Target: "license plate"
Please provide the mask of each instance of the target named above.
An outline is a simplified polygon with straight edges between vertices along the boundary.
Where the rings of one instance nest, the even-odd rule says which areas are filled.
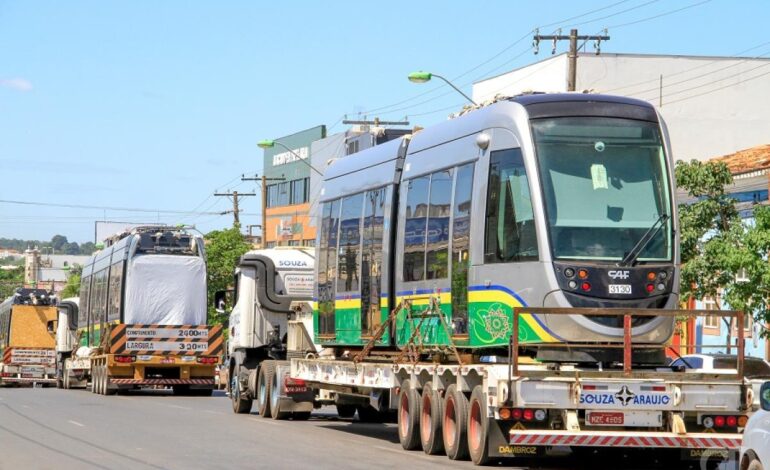
[[[594,412],[588,411],[586,419],[589,425],[598,426],[620,426],[624,425],[624,412],[606,412],[598,411]]]
[[[632,290],[631,285],[617,284],[610,284],[609,287],[609,293],[612,294],[631,294]]]
[[[172,358],[163,358],[162,360],[161,358],[161,363],[164,364],[172,364],[176,361]]]
[[[658,427],[662,426],[662,413],[658,411],[627,411],[623,412],[613,411],[602,411],[588,410],[586,413],[586,424],[592,426],[618,426],[641,427]]]

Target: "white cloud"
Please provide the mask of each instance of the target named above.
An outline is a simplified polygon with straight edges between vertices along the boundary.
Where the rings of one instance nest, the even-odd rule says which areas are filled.
[[[10,78],[6,79],[0,79],[0,86],[6,87],[18,91],[23,92],[27,92],[32,91],[33,87],[32,83],[28,80],[21,78]]]

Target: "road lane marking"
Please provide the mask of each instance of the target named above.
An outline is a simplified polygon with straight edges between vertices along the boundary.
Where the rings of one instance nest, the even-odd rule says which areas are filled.
[[[256,418],[248,418],[251,420],[261,423],[273,425],[280,425],[283,424],[279,421],[271,420],[272,419]]]
[[[74,425],[81,427],[85,427],[85,425],[76,421],[70,420],[68,420],[68,422]]]
[[[186,410],[192,410],[192,408],[178,405],[165,405],[171,408],[181,409]]]

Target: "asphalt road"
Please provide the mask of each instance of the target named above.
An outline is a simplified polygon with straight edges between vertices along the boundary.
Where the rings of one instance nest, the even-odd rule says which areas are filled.
[[[356,421],[338,419],[332,408],[317,411],[308,422],[266,420],[256,415],[235,415],[231,412],[229,399],[220,392],[213,397],[176,397],[164,391],[143,392],[125,396],[100,396],[82,390],[32,389],[0,389],[0,470],[31,469],[128,469],[132,470],[167,469],[318,468],[353,469],[389,468],[427,469],[450,468],[474,468],[470,462],[456,462],[441,456],[428,456],[419,451],[408,452],[401,449],[394,424],[363,424]],[[650,453],[643,456],[649,460],[642,462],[639,455],[605,454],[590,458],[570,456],[538,462],[531,467],[525,462],[501,462],[496,465],[517,468],[560,469],[638,469],[657,468]],[[677,465],[667,468],[684,468]]]

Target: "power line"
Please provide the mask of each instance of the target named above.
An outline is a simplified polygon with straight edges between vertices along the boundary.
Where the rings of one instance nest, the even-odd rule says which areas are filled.
[[[608,27],[614,29],[632,25],[644,22],[666,16],[699,6],[710,2],[712,0],[705,0],[680,8],[668,11],[663,13],[638,20],[621,24],[615,25]]]
[[[660,0],[651,0],[646,2],[612,14],[589,20],[575,24],[569,26],[576,27],[581,26],[603,20],[624,14],[625,13],[639,9],[651,4],[658,2]]]
[[[210,215],[214,215],[218,213],[175,210],[161,209],[130,208],[122,207],[72,204],[53,203],[29,201],[7,200],[0,200],[0,203],[22,205],[54,207],[82,209],[105,210],[132,212],[152,213],[155,214],[187,214]]]
[[[710,90],[697,94],[681,98],[676,100],[668,101],[668,104],[671,104],[683,101],[713,93],[724,89],[732,87],[736,84],[731,83],[726,85]],[[768,71],[756,76],[742,79],[740,83],[744,83],[759,78],[763,77],[770,74],[770,71]],[[688,91],[693,89],[697,87],[692,88],[684,91]]]

